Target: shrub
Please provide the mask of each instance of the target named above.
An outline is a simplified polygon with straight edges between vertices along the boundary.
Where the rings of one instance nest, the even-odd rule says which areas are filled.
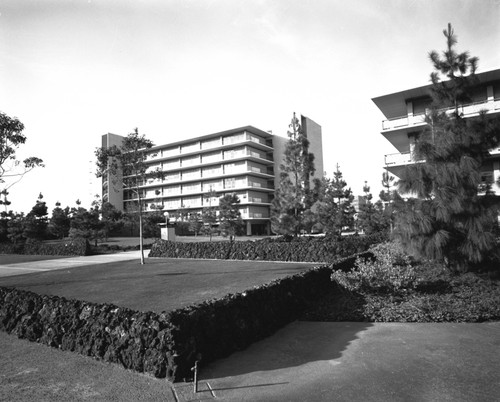
[[[398,243],[388,242],[371,247],[370,250],[373,254],[374,258],[366,258],[358,257],[353,270],[349,272],[345,272],[341,270],[335,270],[330,278],[349,291],[398,292],[415,288],[418,284],[420,280],[415,269],[413,267],[410,258],[404,254],[402,247]]]
[[[159,240],[153,244],[149,257],[180,258],[198,258],[221,259],[254,260],[281,261],[314,262],[326,262],[331,263],[340,258],[364,252],[372,245],[380,242],[381,236],[347,236],[337,240],[320,237],[308,237],[288,238],[284,236],[273,239],[269,238],[256,241],[218,242],[181,243]]]
[[[83,256],[90,255],[91,253],[90,245],[86,239],[79,238],[61,242],[54,243],[50,242],[42,242],[37,240],[29,239],[23,244],[19,244],[15,245],[10,243],[6,243],[0,244],[0,253],[7,254],[41,255],[75,256]]]

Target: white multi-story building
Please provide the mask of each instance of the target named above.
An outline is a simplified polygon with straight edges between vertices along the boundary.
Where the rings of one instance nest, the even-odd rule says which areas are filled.
[[[382,129],[381,134],[397,149],[397,153],[385,155],[385,168],[394,175],[398,177],[406,165],[416,162],[412,152],[415,141],[426,125],[425,116],[431,102],[430,92],[431,85],[406,90],[374,98],[372,100],[386,118],[382,122]],[[498,115],[500,111],[500,69],[477,74],[478,83],[471,92],[472,103],[460,105],[460,112],[465,118],[478,116],[480,110],[484,110],[489,115]],[[490,158],[482,165],[482,172],[483,180],[493,184],[493,189],[500,195],[500,188],[495,184],[500,176],[500,148],[490,150]]]
[[[236,194],[240,201],[239,208],[248,234],[270,234],[270,208],[275,189],[275,179],[279,174],[279,167],[288,138],[276,136],[251,126],[247,126],[154,147],[149,151],[148,164],[152,170],[159,168],[164,172],[163,180],[150,181],[142,186],[142,197],[146,205],[146,210],[152,210],[153,205],[162,205],[164,211],[171,213],[182,209],[190,213],[201,212],[204,207],[217,205],[220,197],[226,194]],[[321,127],[303,115],[300,122],[310,142],[310,152],[315,154],[316,177],[320,178],[323,171]],[[126,210],[135,200],[135,194],[124,189],[120,184],[113,186],[108,178],[103,179],[103,201],[108,201],[121,210]],[[105,134],[102,138],[102,147],[120,145],[124,137],[113,134]],[[207,197],[209,192],[215,192],[217,196]]]

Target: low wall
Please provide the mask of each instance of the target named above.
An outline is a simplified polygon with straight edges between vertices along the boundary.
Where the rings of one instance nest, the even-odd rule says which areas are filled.
[[[22,244],[15,245],[11,243],[0,243],[0,254],[13,254],[36,255],[47,255],[70,256],[83,256],[90,255],[91,251],[89,243],[86,239],[73,239],[69,240],[51,243],[29,240]]]
[[[68,299],[56,296],[39,295],[31,292],[9,288],[0,288],[0,329],[19,337],[65,350],[69,350],[109,362],[122,364],[126,368],[175,381],[191,377],[191,368],[200,357],[202,365],[228,355],[272,334],[285,325],[297,319],[305,308],[334,286],[330,279],[332,269],[350,269],[355,259],[351,257],[331,266],[319,267],[238,293],[168,312],[158,313],[137,311],[108,304],[100,304]]]
[[[319,238],[299,238],[286,241],[281,238],[276,240],[266,239],[257,241],[215,242],[176,242],[161,240],[156,241],[152,246],[149,257],[178,258],[223,259],[248,260],[283,261],[331,263],[336,261],[340,258],[364,252],[372,245],[382,242],[385,238],[381,235],[374,235],[370,236],[348,236],[338,240]]]

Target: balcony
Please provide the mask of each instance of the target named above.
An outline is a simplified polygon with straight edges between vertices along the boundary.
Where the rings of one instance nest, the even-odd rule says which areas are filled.
[[[385,155],[385,165],[388,166],[397,166],[410,164],[414,162],[412,156],[410,152],[406,153],[399,153],[389,154]]]
[[[425,125],[425,113],[415,114],[416,115],[403,116],[382,121],[382,131],[396,130],[405,128],[422,126]],[[500,112],[500,99],[494,99],[496,100],[479,102],[463,105],[459,107],[459,113],[464,117],[473,117],[478,115],[481,110],[485,110],[487,114]],[[449,108],[439,110],[450,114],[454,112],[455,108],[451,107]]]

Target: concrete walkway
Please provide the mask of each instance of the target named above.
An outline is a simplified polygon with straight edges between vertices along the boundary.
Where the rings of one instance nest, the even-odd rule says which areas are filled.
[[[214,398],[227,401],[412,401],[500,401],[500,322],[476,324],[427,323],[421,324],[399,323],[295,322],[268,338],[209,366],[200,372],[203,392],[196,398],[191,391],[184,400],[205,400]],[[175,385],[175,389],[191,390],[192,385]]]
[[[500,400],[500,322],[476,324],[436,324],[320,322],[294,322],[270,337],[226,358],[215,362],[207,367],[201,365],[199,391],[195,395],[192,383],[171,383],[122,369],[117,365],[104,363],[72,353],[53,349],[0,333],[0,401],[86,401],[165,401],[174,402],[197,401],[288,401],[292,402],[369,401],[416,401],[491,402]]]
[[[90,265],[110,263],[110,262],[125,261],[137,259],[140,259],[140,251],[134,250],[135,251],[122,252],[109,254],[86,256],[48,259],[15,263],[2,264],[2,257],[0,254],[0,277],[24,274],[36,272],[48,271],[61,269],[65,269]],[[149,250],[144,250],[144,255],[146,259],[149,254]]]

